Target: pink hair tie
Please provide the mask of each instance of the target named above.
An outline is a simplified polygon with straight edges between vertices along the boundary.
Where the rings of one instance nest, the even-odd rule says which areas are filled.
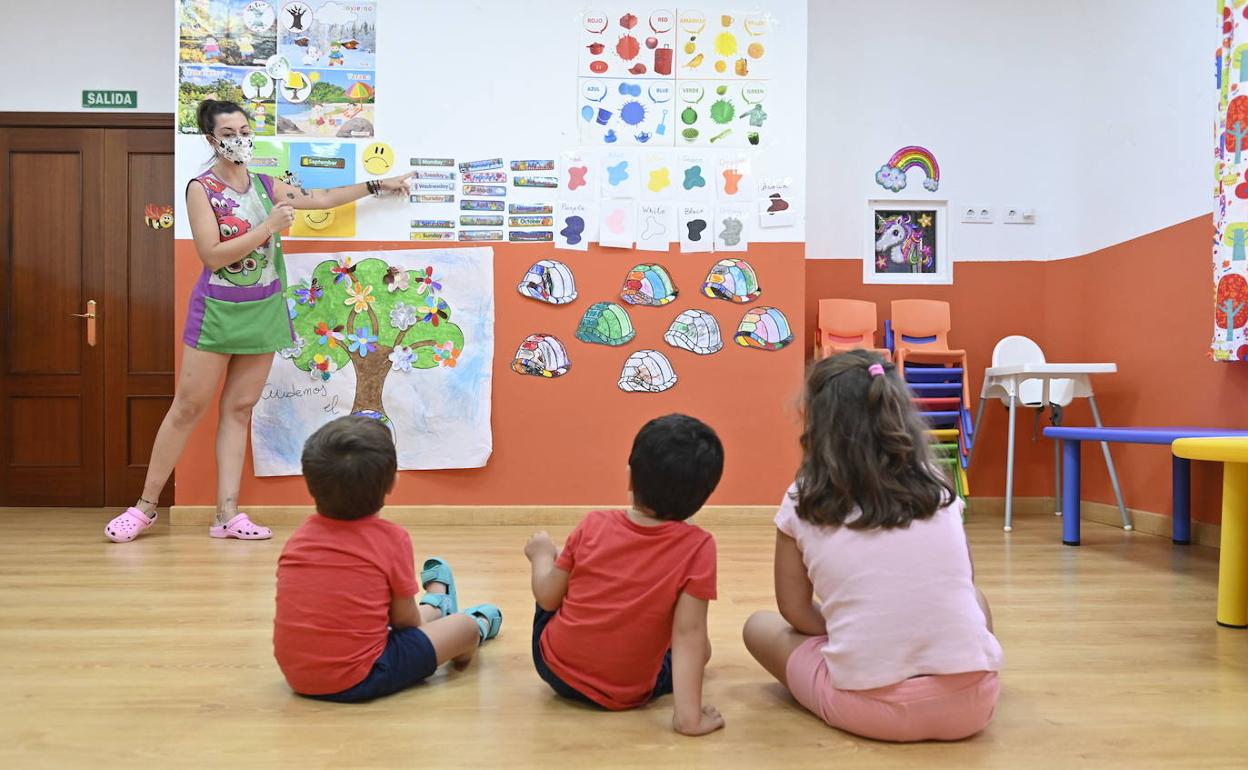
[[[883,376],[885,372],[883,365],[876,363],[870,365],[867,369],[872,378]]]

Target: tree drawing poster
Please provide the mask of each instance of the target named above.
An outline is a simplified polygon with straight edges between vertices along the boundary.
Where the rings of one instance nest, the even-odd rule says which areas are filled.
[[[1214,232],[1212,240],[1212,338],[1209,355],[1217,361],[1248,361],[1248,89],[1248,21],[1229,3],[1220,3],[1222,34],[1216,60],[1218,101],[1214,158]]]
[[[252,437],[255,472],[258,476],[299,475],[302,446],[313,431],[335,417],[356,414],[381,421],[390,428],[396,442],[399,470],[484,467],[492,451],[491,406],[494,310],[492,249],[485,247],[460,248],[287,255],[287,303],[296,340],[276,356],[261,398],[253,412]]]

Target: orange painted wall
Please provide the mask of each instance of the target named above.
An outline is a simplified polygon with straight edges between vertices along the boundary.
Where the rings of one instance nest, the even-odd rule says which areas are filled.
[[[1117,362],[1120,372],[1093,381],[1106,425],[1248,427],[1248,364],[1214,363],[1205,354],[1211,331],[1209,250],[1213,225],[1206,215],[1079,258],[1047,262],[958,263],[952,286],[919,288],[862,285],[860,264],[846,260],[810,260],[807,265],[807,326],[813,336],[818,298],[839,296],[871,300],[880,304],[881,329],[889,300],[909,297],[943,299],[953,303],[953,344],[967,348],[973,370],[971,382],[976,395],[995,341],[1010,334],[1024,334],[1040,342],[1050,360]],[[1170,514],[1170,453],[1159,446],[1111,445],[1128,507]],[[969,481],[974,495],[1004,495],[1006,414],[999,402],[988,407]],[[1052,495],[1052,446],[1046,439],[1031,444],[1031,416],[1019,416],[1015,494],[1025,496]],[[1196,462],[1193,468],[1193,514],[1199,520],[1217,522],[1220,502],[1220,467]],[[1112,504],[1113,496],[1103,461],[1094,446],[1083,451],[1083,498]],[[1092,424],[1086,403],[1079,399],[1067,412],[1067,424]]]
[[[698,288],[717,255],[637,252],[591,247],[586,254],[530,244],[492,244],[495,251],[495,355],[493,401],[494,453],[485,469],[402,472],[390,504],[626,504],[626,462],[633,435],[648,418],[679,411],[704,419],[718,431],[726,446],[726,476],[710,502],[720,504],[774,504],[790,482],[798,460],[795,404],[803,372],[803,345],[795,344],[775,353],[742,348],[729,341],[745,307],[703,297]],[[681,294],[676,302],[663,308],[629,309],[638,333],[633,343],[617,348],[583,344],[573,338],[578,320],[590,303],[616,298],[625,274],[635,263],[658,260],[668,267]],[[805,264],[803,244],[754,244],[748,253],[764,291],[758,302],[784,309],[799,340],[804,338]],[[176,505],[213,505],[215,496],[213,445],[215,414],[210,414],[195,431],[177,468]],[[568,263],[574,271],[579,295],[576,303],[558,308],[520,297],[515,287],[533,261],[551,257]],[[567,376],[552,380],[517,375],[508,368],[516,348],[528,333],[553,333],[568,346],[573,367]],[[665,345],[661,336],[677,313],[692,307],[715,314],[727,341],[723,352],[703,358]],[[680,381],[663,394],[625,394],[614,385],[628,352],[646,347],[662,350],[672,362]],[[253,478],[248,457],[240,498],[251,505],[303,505],[311,502],[301,477]],[[179,341],[189,293],[201,267],[190,240],[179,240],[175,249]],[[287,241],[286,253],[421,248],[405,242]]]

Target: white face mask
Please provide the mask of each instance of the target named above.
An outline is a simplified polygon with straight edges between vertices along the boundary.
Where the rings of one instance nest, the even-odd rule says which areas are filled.
[[[246,165],[252,159],[253,151],[253,139],[249,136],[235,135],[218,140],[218,154],[224,159],[239,165]]]

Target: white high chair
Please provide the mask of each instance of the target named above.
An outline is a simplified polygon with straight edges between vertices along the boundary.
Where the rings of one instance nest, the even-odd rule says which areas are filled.
[[[1019,364],[1047,364],[1044,352],[1035,341],[1021,335],[1011,335],[1000,340],[994,348],[992,355],[992,367]],[[1043,401],[1043,382],[1038,379],[1029,379],[1018,383],[1017,392],[1010,393],[1008,384],[1005,392],[1000,397],[1001,402],[1008,407],[1011,399],[1025,407],[1036,409],[1035,422],[1036,426],[1046,407]],[[1073,401],[1075,389],[1073,379],[1049,379],[1049,395],[1050,423],[1055,426],[1061,425],[1064,408]],[[1107,442],[1100,442],[1120,513],[1125,522],[1130,523],[1115,468]],[[1060,442],[1054,441],[1054,462],[1056,486],[1055,499],[1055,515],[1062,515],[1062,464],[1060,454]],[[1098,426],[1100,422],[1094,399],[1090,403]],[[1012,477],[1012,461],[1008,472]],[[1033,441],[1037,432],[1033,429]]]

